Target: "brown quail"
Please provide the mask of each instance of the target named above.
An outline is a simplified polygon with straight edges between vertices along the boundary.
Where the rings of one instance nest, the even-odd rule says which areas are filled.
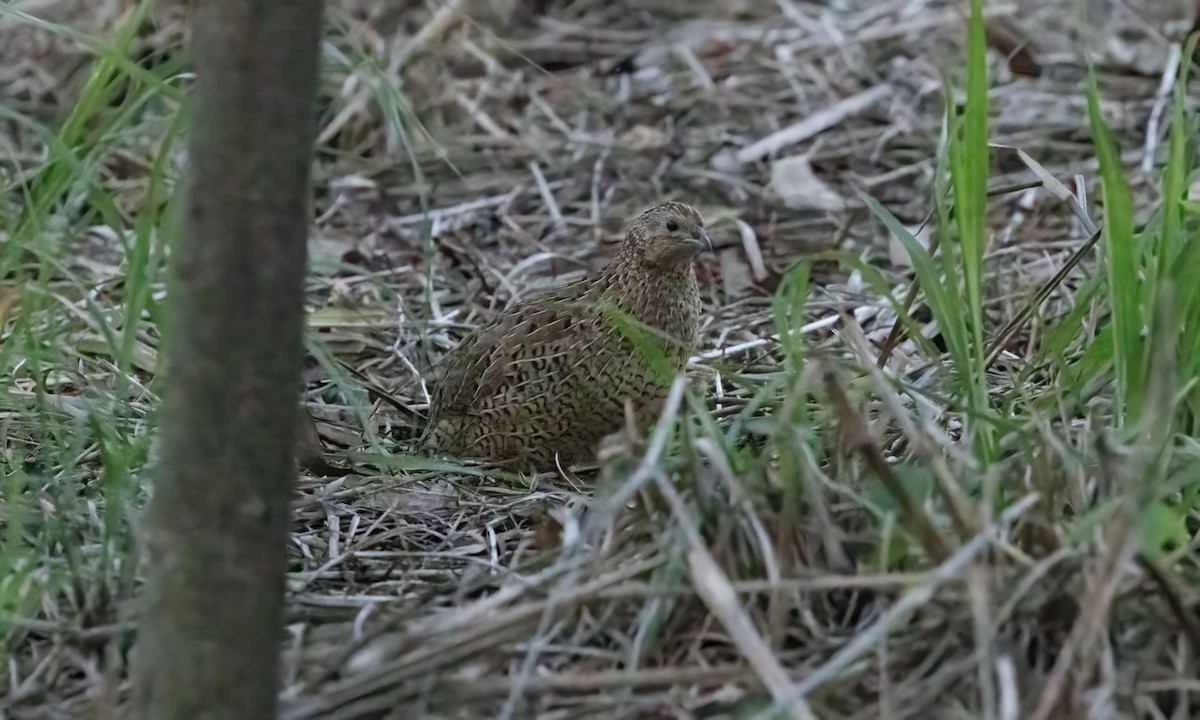
[[[701,305],[693,262],[698,253],[712,248],[699,213],[688,204],[669,202],[644,212],[632,222],[617,256],[607,266],[579,280],[514,305],[472,333],[443,360],[443,372],[432,394],[429,425],[420,444],[429,453],[491,461],[540,470],[554,467],[556,454],[563,466],[592,459],[599,440],[624,426],[626,398],[631,402],[639,428],[655,422],[674,374],[682,370],[696,343]]]

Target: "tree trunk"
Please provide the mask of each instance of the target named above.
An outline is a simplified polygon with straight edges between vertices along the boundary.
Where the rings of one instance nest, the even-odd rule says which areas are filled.
[[[173,262],[160,452],[144,536],[150,564],[135,662],[137,713],[146,720],[263,720],[276,717],[290,492],[296,473],[294,451],[302,351],[303,288],[309,208],[308,201],[322,0],[206,0],[194,5],[193,59],[196,72],[188,160],[185,215]]]

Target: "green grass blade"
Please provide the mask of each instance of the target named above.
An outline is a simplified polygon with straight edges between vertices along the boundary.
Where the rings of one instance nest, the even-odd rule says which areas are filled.
[[[1141,288],[1135,256],[1132,199],[1125,179],[1118,149],[1101,114],[1099,93],[1093,70],[1089,75],[1088,112],[1101,173],[1104,223],[1103,232],[1113,335],[1113,350],[1117,387],[1117,425],[1123,425],[1136,419],[1143,386],[1141,329],[1142,323]]]
[[[810,269],[808,263],[799,263],[785,275],[772,299],[775,326],[789,371],[796,377],[803,368],[804,354],[803,338],[798,331],[803,324],[803,313],[809,289]]]
[[[967,70],[965,111],[960,123],[952,115],[948,118],[951,177],[955,200],[954,212],[961,249],[959,254],[969,314],[971,362],[961,369],[968,374],[968,397],[971,410],[979,416],[987,411],[987,396],[983,334],[983,259],[987,236],[987,187],[989,160],[988,135],[988,86],[986,72],[986,42],[981,0],[972,0],[967,30]],[[988,425],[984,422],[975,437],[981,458],[990,458],[994,452],[994,440]]]
[[[945,340],[950,358],[963,378],[969,377],[971,361],[967,345],[966,330],[956,293],[951,292],[937,271],[935,264],[928,251],[898,219],[865,192],[859,191],[859,196],[872,212],[903,245],[911,261],[915,273],[926,296],[926,300]]]

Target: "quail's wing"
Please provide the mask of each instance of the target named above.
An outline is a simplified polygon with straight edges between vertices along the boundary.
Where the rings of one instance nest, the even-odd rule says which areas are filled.
[[[584,297],[569,286],[536,297],[509,309],[465,338],[458,348],[448,357],[445,373],[434,390],[434,406],[454,412],[470,412],[487,406],[490,400],[498,400],[513,391],[524,394],[538,392],[534,386],[552,384],[555,377],[568,370],[572,359],[572,349],[586,346],[589,337],[597,331],[598,312]]]

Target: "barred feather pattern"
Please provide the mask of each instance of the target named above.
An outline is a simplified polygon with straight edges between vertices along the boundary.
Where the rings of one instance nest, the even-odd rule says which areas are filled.
[[[642,326],[674,372],[682,371],[695,346],[700,318],[700,301],[693,260],[698,253],[711,247],[699,213],[687,204],[672,202],[648,210],[632,222],[615,260],[594,274],[516,304],[467,336],[442,362],[442,373],[432,393],[429,425],[419,445],[428,453],[485,460],[538,470],[553,468],[556,456],[565,465],[590,460],[600,440],[624,425],[624,402],[630,400],[638,427],[646,428],[656,420],[671,380],[650,362],[633,339],[614,322],[612,307]]]

